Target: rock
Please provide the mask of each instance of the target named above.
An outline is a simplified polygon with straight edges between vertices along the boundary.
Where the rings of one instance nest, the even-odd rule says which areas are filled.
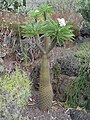
[[[80,33],[78,37],[77,37],[75,41],[77,44],[85,42],[90,42],[90,29],[86,28],[84,28],[82,27],[80,31]]]
[[[90,114],[80,110],[71,109],[70,112],[70,116],[72,120],[90,120]]]
[[[90,39],[90,29],[84,28],[83,27],[80,31],[80,36],[87,38],[89,37]]]
[[[54,94],[54,100],[62,102],[65,102],[67,98],[67,88],[69,83],[72,79],[76,79],[73,77],[72,78],[66,75],[61,75],[61,74],[56,78],[53,77],[52,80],[52,86]],[[52,76],[53,76],[53,75],[52,74]]]
[[[85,38],[81,36],[79,36],[76,40],[75,42],[78,44],[85,42],[90,42],[90,38]]]
[[[61,73],[65,75],[72,76],[77,76],[79,72],[79,66],[80,68],[79,63],[79,62],[77,58],[73,56],[64,56],[64,57],[57,59],[58,64],[60,64],[61,68]]]

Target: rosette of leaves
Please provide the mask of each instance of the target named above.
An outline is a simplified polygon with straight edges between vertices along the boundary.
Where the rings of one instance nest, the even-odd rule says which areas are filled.
[[[45,5],[41,5],[39,8],[39,10],[41,14],[44,18],[44,20],[48,19],[46,18],[47,16],[52,14],[54,12],[53,7],[46,4]]]
[[[53,12],[53,7],[46,4],[45,5],[41,5],[38,9],[40,12],[44,13],[44,12],[48,14],[54,13]]]
[[[35,20],[36,23],[38,18],[44,18],[42,19],[46,20],[46,17],[51,14],[53,13],[53,9],[52,6],[48,6],[47,4],[43,5],[42,5],[35,10],[30,11],[28,14],[30,14]]]
[[[52,13],[50,12],[52,11],[50,6],[44,5],[46,6],[40,6],[38,9],[41,16],[42,13],[44,20],[45,21],[40,21],[39,17],[37,20],[36,20],[29,23],[27,23],[22,26],[23,30],[23,35],[26,36],[31,36],[35,37],[36,43],[42,53],[41,71],[40,74],[40,85],[39,92],[40,98],[39,107],[42,111],[46,111],[51,108],[53,97],[52,87],[50,81],[49,65],[48,62],[48,53],[52,50],[55,45],[57,41],[59,42],[63,40],[72,40],[74,35],[73,34],[71,28],[72,27],[68,25],[64,26],[60,26],[60,25],[57,20],[56,22],[52,20],[50,16],[48,16],[48,13]],[[43,40],[45,44],[44,47],[40,44],[41,37],[42,39],[43,37],[42,41]],[[37,16],[36,12],[35,13]]]
[[[74,36],[73,32],[72,34],[73,30],[71,29],[72,25],[60,26],[59,23],[54,21],[55,20],[49,19],[48,19],[45,24],[44,31],[47,31],[47,35],[52,37],[52,36],[56,38],[58,42],[65,40],[69,41],[67,40],[71,41],[72,41],[72,40]]]
[[[43,30],[44,25],[43,27],[44,23],[41,23],[41,21],[36,21],[38,22],[33,21],[31,22],[26,23],[21,27],[23,28],[22,33],[25,37],[29,37],[32,36],[32,37],[36,36],[40,34],[44,34],[44,30],[43,32],[44,28]]]
[[[67,40],[70,40],[71,42],[74,36],[75,35],[71,33],[74,31],[70,28],[73,27],[71,25],[61,26],[57,23],[59,22],[56,22],[50,18],[50,19],[47,20],[42,23],[41,21],[29,23],[26,23],[26,24],[22,26],[23,30],[23,35],[27,37],[31,36],[35,36],[41,34],[46,35],[44,36],[49,36],[57,39],[58,42],[65,40],[69,41]]]
[[[33,10],[28,13],[29,14],[30,12],[31,16],[32,17],[33,17],[36,23],[37,21],[37,20],[40,16],[41,15],[38,9],[35,11]]]

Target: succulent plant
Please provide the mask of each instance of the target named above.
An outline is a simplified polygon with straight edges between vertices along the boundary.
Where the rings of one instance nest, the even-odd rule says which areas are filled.
[[[40,99],[39,102],[39,106],[40,110],[45,111],[49,110],[50,109],[52,105],[53,95],[52,87],[50,81],[49,67],[48,58],[48,53],[52,50],[55,45],[57,41],[59,42],[63,40],[69,40],[73,39],[73,35],[74,36],[72,32],[71,27],[70,25],[66,25],[66,23],[61,25],[61,23],[64,18],[59,21],[57,19],[56,23],[55,21],[51,19],[50,14],[47,14],[52,12],[51,8],[53,7],[46,5],[42,5],[44,6],[40,6],[37,10],[39,11],[35,12],[37,11],[33,12],[36,14],[32,14],[35,16],[33,16],[35,20],[22,26],[23,30],[23,31],[24,36],[31,36],[35,37],[36,43],[42,53],[41,69],[40,74],[40,82],[39,95]],[[43,15],[44,21],[42,21],[38,18],[39,19],[35,19],[40,16],[38,15]],[[44,47],[41,46],[40,41],[41,40],[45,41],[44,42]]]

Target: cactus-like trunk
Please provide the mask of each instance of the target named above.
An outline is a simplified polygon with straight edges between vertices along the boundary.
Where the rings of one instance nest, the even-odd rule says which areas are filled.
[[[51,108],[52,105],[53,95],[52,87],[50,81],[49,65],[48,61],[47,54],[43,54],[42,59],[41,67],[40,80],[40,81],[39,96],[40,94],[39,98],[40,96],[39,107],[42,111],[46,111]]]
[[[40,110],[44,112],[44,111],[48,111],[51,107],[52,106],[53,94],[52,86],[51,85],[50,80],[49,65],[48,58],[48,54],[53,48],[56,42],[56,39],[51,46],[50,43],[50,37],[45,37],[44,50],[40,44],[39,45],[37,41],[36,44],[37,42],[37,45],[41,51],[43,55],[42,56],[41,69],[40,76],[40,80],[39,95],[39,106]]]

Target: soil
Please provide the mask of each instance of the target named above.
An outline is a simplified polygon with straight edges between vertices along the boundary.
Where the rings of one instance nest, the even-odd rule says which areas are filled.
[[[66,114],[64,109],[60,103],[56,103],[54,100],[53,103],[51,110],[50,110],[47,112],[43,112],[38,109],[37,105],[35,105],[35,104],[31,106],[32,105],[28,106],[27,110],[27,114],[28,114],[30,120],[71,120],[70,117],[70,115]]]

